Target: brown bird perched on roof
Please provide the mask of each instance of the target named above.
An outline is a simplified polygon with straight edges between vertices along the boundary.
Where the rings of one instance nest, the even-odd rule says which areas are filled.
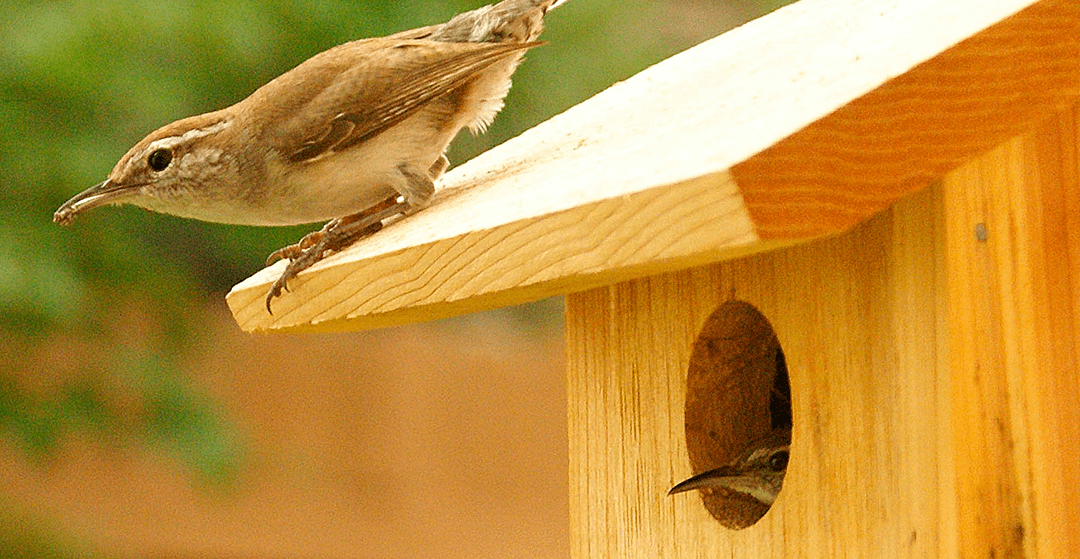
[[[322,257],[380,229],[386,219],[419,211],[430,203],[436,179],[447,169],[446,147],[462,128],[483,132],[501,108],[511,85],[510,78],[526,50],[537,46],[545,13],[565,0],[506,0],[458,15],[447,22],[382,37],[352,41],[316,55],[230,107],[173,122],[149,134],[122,157],[105,181],[74,196],[55,211],[54,222],[68,224],[81,212],[106,204],[131,204],[156,211],[214,222],[254,225],[291,225],[330,220],[323,228],[270,256],[291,261],[267,296],[267,309],[289,280]]]

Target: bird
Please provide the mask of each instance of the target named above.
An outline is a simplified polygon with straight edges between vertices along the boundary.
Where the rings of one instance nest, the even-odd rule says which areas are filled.
[[[708,490],[721,488],[752,499],[767,508],[773,504],[782,487],[783,480],[788,466],[791,437],[791,427],[775,428],[767,435],[753,442],[735,459],[728,464],[695,475],[675,485],[668,491],[669,495],[695,490]]]
[[[272,314],[271,301],[287,288],[287,281],[323,257],[381,229],[388,220],[414,214],[430,204],[436,181],[450,165],[445,153],[450,142],[464,127],[480,134],[502,108],[514,72],[526,51],[538,46],[545,14],[566,0],[506,0],[457,15],[445,23],[342,44],[318,54],[271,81],[232,106],[172,122],[150,133],[119,160],[106,180],[72,197],[53,214],[55,223],[69,225],[77,214],[103,205],[131,204],[155,211],[213,222],[268,226],[293,225],[330,220],[323,228],[270,255],[268,264],[281,257],[290,261],[266,297],[266,309]]]

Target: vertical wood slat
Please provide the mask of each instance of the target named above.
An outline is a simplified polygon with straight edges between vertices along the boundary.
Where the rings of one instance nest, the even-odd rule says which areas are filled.
[[[962,557],[1080,557],[1080,293],[1080,185],[1078,181],[1078,108],[1074,106],[1031,132],[1010,141],[949,174],[944,180],[951,335],[950,360],[953,375],[955,448]],[[976,226],[985,231],[983,242],[976,238]]]
[[[939,429],[948,386],[936,348],[943,339],[939,321],[943,290],[937,263],[940,229],[937,225],[938,191],[926,191],[847,235],[734,261],[622,283],[569,296],[567,302],[572,558],[749,556],[758,557],[929,557],[953,547],[950,506],[939,497],[952,494],[947,436]],[[692,341],[709,313],[731,295],[755,305],[772,322],[786,355],[791,379],[795,420],[792,458],[784,488],[774,508],[756,525],[738,533],[722,527],[707,513],[696,495],[666,496],[667,488],[690,473],[683,432],[685,377]]]

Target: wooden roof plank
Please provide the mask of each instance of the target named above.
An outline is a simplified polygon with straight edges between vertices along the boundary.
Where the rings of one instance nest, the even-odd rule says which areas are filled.
[[[268,315],[262,303],[267,289],[284,267],[280,262],[237,285],[226,299],[244,330],[373,328],[503,306],[763,250],[847,229],[966,158],[1019,131],[1036,116],[1077,97],[1080,80],[1080,3],[1068,0],[957,0],[951,3],[874,0],[804,0],[662,62],[447,173],[432,206],[324,260],[289,283],[292,291],[274,302],[275,315]]]

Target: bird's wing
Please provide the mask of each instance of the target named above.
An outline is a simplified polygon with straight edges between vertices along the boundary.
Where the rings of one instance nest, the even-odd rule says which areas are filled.
[[[541,43],[459,43],[406,39],[389,42],[359,41],[335,48],[304,63],[311,71],[301,73],[327,84],[306,99],[293,99],[293,110],[283,107],[281,117],[286,120],[279,143],[285,157],[293,161],[311,160],[331,152],[342,150],[377,135],[405,119],[429,102],[466,84],[481,71],[498,61]],[[278,78],[285,83],[299,68]],[[304,90],[303,84],[294,84],[295,89]],[[315,128],[311,123],[323,123]],[[387,71],[388,66],[396,69]]]

